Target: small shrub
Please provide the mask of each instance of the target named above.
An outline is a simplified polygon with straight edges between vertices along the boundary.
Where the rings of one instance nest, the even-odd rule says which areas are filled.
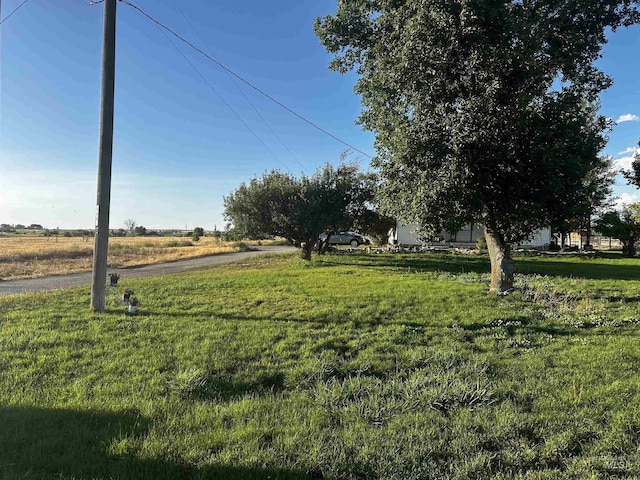
[[[192,237],[192,241],[194,242],[198,242],[200,240],[200,236],[198,234],[194,233]]]
[[[186,247],[193,246],[192,242],[187,240],[183,240],[177,241],[178,240],[173,240],[168,242],[164,245],[167,247]]]
[[[238,250],[239,251],[243,252],[252,250],[251,246],[245,242],[234,242],[232,245],[233,248]]]

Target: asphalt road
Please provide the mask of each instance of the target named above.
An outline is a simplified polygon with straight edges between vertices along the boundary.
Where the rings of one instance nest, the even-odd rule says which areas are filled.
[[[272,253],[290,253],[295,251],[295,247],[277,246],[258,246],[256,250],[215,255],[211,256],[170,262],[166,263],[119,269],[109,269],[108,273],[116,272],[120,274],[122,278],[138,278],[159,276],[209,268],[215,266],[241,261],[260,255]],[[79,286],[92,285],[92,272],[74,274],[30,279],[7,281],[0,281],[0,296],[33,292],[57,290]]]

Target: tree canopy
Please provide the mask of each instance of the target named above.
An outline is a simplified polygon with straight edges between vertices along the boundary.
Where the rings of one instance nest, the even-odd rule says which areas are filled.
[[[501,290],[511,288],[513,267],[509,254],[509,243],[525,240],[535,229],[550,224],[553,210],[558,217],[559,200],[573,193],[573,189],[602,164],[599,154],[606,141],[607,119],[597,115],[598,95],[612,81],[594,66],[605,40],[605,29],[631,24],[638,21],[637,2],[628,0],[473,0],[339,0],[337,13],[316,20],[315,31],[329,52],[336,54],[329,67],[344,73],[355,68],[360,76],[355,88],[365,106],[359,122],[376,133],[377,165],[383,178],[382,204],[386,211],[405,223],[416,222],[424,232],[454,231],[467,222],[483,223],[492,263],[492,289]]]
[[[549,204],[549,222],[553,232],[559,233],[561,237],[561,245],[564,249],[566,236],[572,231],[585,231],[587,235],[587,243],[589,243],[592,220],[595,215],[608,205],[611,198],[613,184],[615,177],[615,172],[612,168],[612,162],[610,158],[601,155],[591,166],[591,170],[582,179],[576,176],[566,179],[562,192],[556,199]]]
[[[267,236],[279,236],[285,238],[301,249],[303,258],[309,259],[313,248],[321,234],[350,229],[358,225],[363,228],[376,221],[376,216],[372,209],[373,194],[376,183],[374,175],[359,172],[357,164],[343,164],[336,168],[328,164],[310,177],[304,175],[299,178],[275,170],[253,179],[248,184],[242,183],[235,191],[224,197],[225,217],[241,235],[250,238],[263,238]]]
[[[635,244],[640,238],[640,203],[634,203],[629,205],[624,206],[621,211],[614,210],[606,212],[596,221],[595,228],[598,232],[606,236],[618,239],[623,243],[623,253],[628,256],[634,256],[636,252]]]

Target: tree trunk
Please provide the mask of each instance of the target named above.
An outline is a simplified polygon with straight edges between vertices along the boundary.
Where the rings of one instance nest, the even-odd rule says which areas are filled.
[[[506,292],[513,289],[515,268],[515,264],[510,255],[510,248],[501,235],[490,232],[485,226],[485,236],[491,264],[491,276],[490,291],[500,293]]]
[[[319,239],[317,245],[317,253],[320,255],[324,255],[327,251],[329,246],[330,236],[331,236],[333,232],[325,232],[326,236],[325,240]]]
[[[635,245],[636,241],[636,237],[630,236],[626,246],[626,253],[625,251],[625,247],[623,242],[623,254],[624,254],[628,257],[634,257],[636,253]]]
[[[303,242],[301,246],[301,250],[300,254],[302,259],[306,261],[310,261],[311,259],[313,247],[314,244],[313,241],[306,241],[308,242]]]

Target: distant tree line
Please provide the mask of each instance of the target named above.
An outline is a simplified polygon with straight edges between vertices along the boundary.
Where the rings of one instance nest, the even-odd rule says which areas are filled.
[[[9,225],[11,224],[2,223],[0,226],[0,232],[14,232],[18,230],[45,230],[43,226],[39,224],[32,224],[28,226],[21,224]]]

